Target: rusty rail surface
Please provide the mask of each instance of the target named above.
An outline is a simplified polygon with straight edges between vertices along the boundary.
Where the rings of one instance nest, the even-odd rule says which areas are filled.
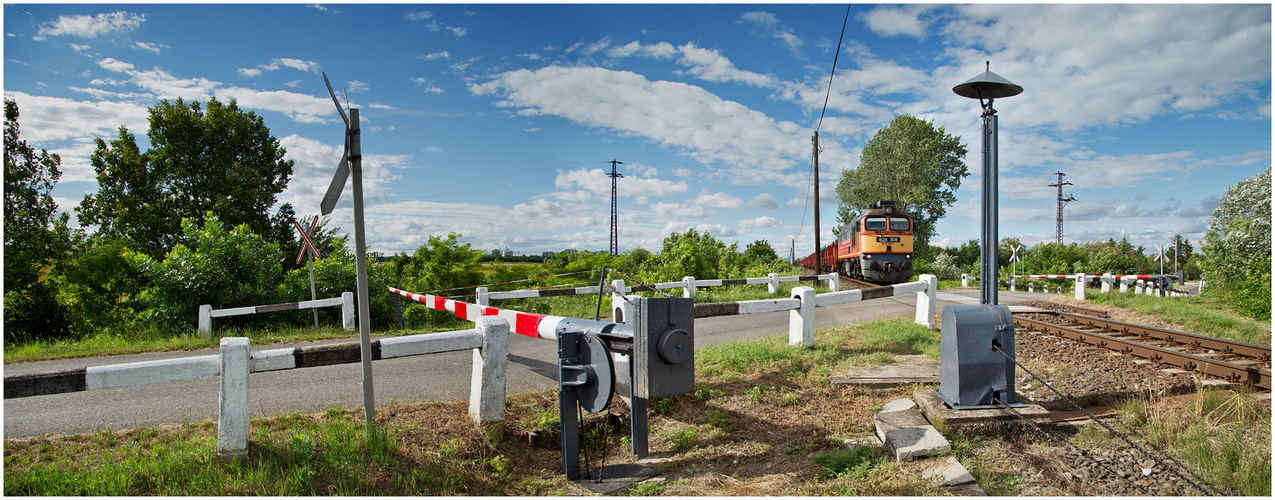
[[[1172,346],[1182,346],[1197,349],[1211,350],[1221,354],[1228,354],[1253,359],[1267,364],[1271,362],[1271,347],[1234,340],[1130,323],[1066,313],[1057,313],[1060,317],[1080,325],[1149,338],[1168,343]]]
[[[1103,332],[1086,331],[1070,326],[1060,325],[1026,318],[1015,314],[1014,321],[1016,326],[1066,338],[1149,360],[1169,364],[1190,371],[1196,371],[1234,382],[1244,382],[1261,389],[1271,391],[1271,369],[1256,367],[1252,363],[1270,363],[1270,348],[1237,342],[1246,345],[1265,349],[1264,358],[1259,357],[1250,362],[1225,360],[1154,345],[1119,336],[1133,333],[1134,328],[1172,332],[1175,338],[1197,338],[1202,337],[1229,343],[1236,342],[1191,334],[1093,318],[1085,318],[1096,323],[1106,322],[1115,323],[1116,329]],[[1189,343],[1174,341],[1188,347],[1196,347]],[[1233,350],[1228,353],[1232,356],[1243,356]],[[1085,322],[1085,326],[1101,328]],[[1214,349],[1220,353],[1224,350]]]

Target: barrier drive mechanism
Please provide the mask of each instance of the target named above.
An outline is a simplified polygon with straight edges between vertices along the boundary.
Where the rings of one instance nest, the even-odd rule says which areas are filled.
[[[630,435],[633,454],[642,459],[648,455],[648,433],[647,403],[651,398],[668,397],[694,391],[694,299],[667,297],[650,298],[630,296],[634,303],[634,323],[631,335],[626,337],[623,331],[595,332],[580,331],[558,333],[559,356],[560,424],[564,471],[569,479],[581,479],[580,461],[579,410],[595,413],[605,411],[617,389],[628,400],[630,408]],[[587,475],[589,480],[602,480],[602,470]]]

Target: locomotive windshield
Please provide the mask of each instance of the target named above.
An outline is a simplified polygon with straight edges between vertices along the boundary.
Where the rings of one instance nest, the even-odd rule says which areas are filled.
[[[890,230],[895,231],[906,231],[910,230],[910,220],[905,218],[897,217],[891,217],[889,220],[889,224]]]
[[[881,231],[886,230],[887,226],[886,217],[867,217],[864,222],[864,227],[866,231]]]

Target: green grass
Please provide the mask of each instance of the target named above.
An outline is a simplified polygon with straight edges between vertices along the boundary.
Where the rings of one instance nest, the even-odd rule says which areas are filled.
[[[1202,479],[1214,488],[1221,488],[1220,494],[1269,497],[1271,493],[1271,407],[1256,402],[1246,390],[1235,393],[1202,389],[1190,401],[1155,404],[1144,399],[1132,399],[1121,406],[1120,424],[1126,430],[1143,437],[1157,448],[1168,448],[1194,476]]]
[[[1184,331],[1223,338],[1227,338],[1260,345],[1271,345],[1270,323],[1243,317],[1237,314],[1215,296],[1157,297],[1127,293],[1098,293],[1090,289],[1086,295],[1086,300],[1099,304],[1105,304],[1145,314],[1179,326]]]

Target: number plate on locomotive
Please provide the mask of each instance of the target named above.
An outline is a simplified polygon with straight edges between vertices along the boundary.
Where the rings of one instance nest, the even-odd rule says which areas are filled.
[[[900,242],[900,237],[894,237],[878,236],[875,240],[879,243],[896,243]]]

